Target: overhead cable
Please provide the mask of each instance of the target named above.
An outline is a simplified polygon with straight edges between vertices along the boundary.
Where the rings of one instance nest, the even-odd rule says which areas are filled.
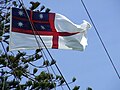
[[[84,0],[81,0],[83,6],[92,24],[94,28],[99,39],[108,57],[117,75],[120,80],[120,76],[118,72],[116,66],[115,68],[115,64],[114,64],[112,59],[103,41],[99,33],[97,28],[94,23],[92,18],[91,17],[91,16],[84,2],[82,1]]]
[[[23,8],[24,8],[30,23],[31,24],[32,30],[34,35],[39,48],[41,48],[40,45],[39,40],[38,42],[37,38],[35,34],[37,33],[37,31],[35,27],[31,21],[29,16],[27,12],[25,7],[24,7],[23,0],[21,4],[21,2],[22,1],[18,0],[20,3],[21,5],[22,3]],[[44,42],[40,36],[41,35],[38,35],[41,41],[47,52],[52,60],[54,60],[54,59],[47,47]],[[68,89],[71,90],[67,82],[64,77],[57,64],[55,62],[55,65],[60,74],[64,80],[66,85],[67,85]],[[36,31],[35,32],[35,30],[36,30]]]

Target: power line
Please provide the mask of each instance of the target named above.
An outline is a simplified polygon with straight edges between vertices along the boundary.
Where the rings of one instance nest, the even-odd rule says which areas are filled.
[[[21,5],[22,3],[23,8],[24,8],[30,23],[32,28],[33,33],[39,48],[41,48],[40,45],[39,40],[38,42],[37,38],[35,34],[37,33],[37,31],[33,23],[31,21],[26,9],[24,6],[23,2],[23,0],[21,4],[21,2],[22,1],[18,0],[20,3]],[[66,85],[67,85],[68,89],[71,90],[69,86],[62,73],[57,64],[55,62],[55,65],[60,74],[64,80]],[[44,42],[40,36],[41,35],[38,35],[40,39],[42,42],[42,43],[44,46],[49,55],[52,60],[54,60],[53,56],[52,56]],[[36,30],[36,32],[34,31]]]
[[[82,1],[84,0],[81,0],[83,6],[92,24],[95,30],[100,41],[109,59],[118,77],[120,80],[120,76],[116,68],[110,55],[101,37],[98,31],[98,30],[95,25],[92,18],[91,17],[91,16],[84,2]]]

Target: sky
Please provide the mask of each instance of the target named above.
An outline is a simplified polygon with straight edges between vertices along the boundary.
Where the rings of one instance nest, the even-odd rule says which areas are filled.
[[[80,90],[86,90],[87,87],[92,87],[93,90],[120,90],[120,80],[116,74],[115,70],[113,68],[112,64],[111,64],[107,55],[95,31],[93,27],[88,31],[87,35],[88,41],[88,45],[84,52],[69,50],[55,50],[49,49],[53,57],[57,62],[57,64],[59,67],[67,82],[71,82],[72,77],[76,77],[77,81],[69,86],[71,87],[76,85],[80,85]],[[105,45],[117,69],[119,74],[120,74],[120,55],[119,57],[120,44],[119,40],[120,36],[120,32],[119,28],[120,22],[119,24],[120,18],[120,11],[119,13],[120,7],[119,5],[120,1],[118,0],[83,0],[88,9],[89,12],[92,18]],[[84,19],[91,23],[91,22],[80,0],[37,0],[41,2],[41,5],[45,5],[47,7],[51,9],[51,12],[59,13],[65,16],[71,20],[73,22],[77,24],[81,24]],[[29,5],[28,1],[24,0],[25,1],[25,5]]]
[[[80,87],[80,90],[86,90],[87,87],[91,87],[94,90],[120,90],[120,80],[116,74],[115,70],[113,68],[112,64],[111,64],[107,55],[92,25],[92,28],[88,31],[87,35],[88,41],[88,45],[84,52],[79,51],[67,50],[61,50],[49,49],[49,50],[53,57],[57,62],[57,64],[59,67],[67,82],[71,81],[72,77],[76,77],[77,79],[76,83],[70,84],[70,87],[77,85],[81,86]],[[119,5],[120,1],[118,0],[83,0],[88,9],[89,12],[91,16],[106,47],[116,67],[119,74],[120,76],[120,55],[119,57],[120,44],[119,40],[120,36],[120,27],[119,29],[120,23],[119,24],[120,18],[120,7]],[[51,12],[59,13],[64,15],[68,18],[73,22],[77,24],[81,24],[84,19],[91,23],[91,22],[80,0],[33,0],[36,1],[40,1],[41,5],[45,5],[47,7],[51,9]],[[31,1],[29,0],[24,0],[26,7],[30,6],[29,5],[28,1]]]

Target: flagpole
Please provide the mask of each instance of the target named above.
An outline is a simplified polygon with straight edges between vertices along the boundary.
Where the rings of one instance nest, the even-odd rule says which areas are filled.
[[[84,0],[81,0],[83,6],[92,24],[95,30],[100,41],[109,59],[109,60],[111,63],[119,79],[120,79],[120,76],[118,72],[116,67],[115,66],[111,57],[103,41],[98,31],[98,30],[95,25],[92,18],[91,17],[90,13],[89,13],[87,8],[84,2],[82,1]]]

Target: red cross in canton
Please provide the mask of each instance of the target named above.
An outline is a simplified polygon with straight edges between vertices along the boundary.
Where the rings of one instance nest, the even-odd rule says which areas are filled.
[[[52,40],[53,44],[52,43],[52,48],[56,48],[57,49],[59,45],[58,44],[59,40],[58,42],[59,38],[59,36],[69,36],[74,35],[80,32],[71,33],[67,32],[57,32],[57,30],[55,28],[54,24],[55,14],[51,13],[49,13],[49,22],[47,22],[51,24],[50,25],[52,32],[44,31],[37,31],[37,34],[47,36],[53,36]]]
[[[36,35],[47,36],[53,36],[52,39],[52,48],[56,48],[57,49],[59,45],[58,44],[59,40],[59,36],[69,36],[74,35],[80,33],[78,32],[73,32],[75,33],[67,32],[59,32],[56,30],[54,25],[55,13],[48,13],[48,20],[43,21],[45,20],[40,21],[42,20],[34,20],[33,18],[33,14],[36,14],[32,11],[30,11],[30,16],[29,14],[30,20],[30,22],[33,26],[35,30],[35,33]],[[30,29],[24,30],[27,28],[21,27],[19,25],[19,27],[15,25],[14,24],[16,24],[14,20],[17,20],[17,22],[20,21],[25,23],[26,25],[29,21],[28,18],[22,18],[18,16],[13,16],[12,18],[14,22],[14,23],[12,27],[12,31],[14,32],[18,32],[28,34],[34,34],[33,32],[34,31]],[[43,30],[37,30],[36,26],[35,28],[35,23],[44,24],[50,24],[51,31]],[[30,27],[30,23],[29,26],[27,27]],[[24,27],[24,24],[23,25]]]

